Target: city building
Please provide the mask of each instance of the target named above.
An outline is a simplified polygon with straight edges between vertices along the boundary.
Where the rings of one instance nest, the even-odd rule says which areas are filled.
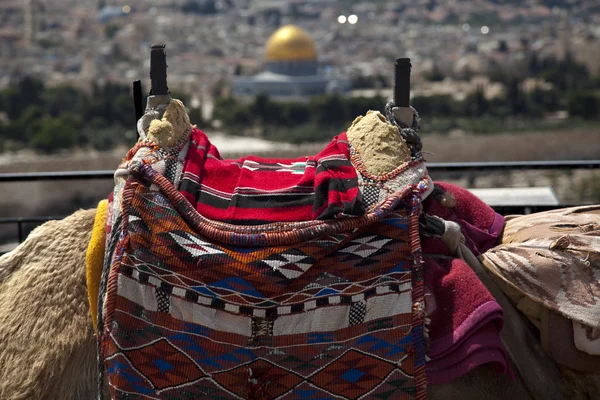
[[[233,85],[233,93],[237,95],[254,95],[263,93],[275,98],[306,97],[328,93],[345,92],[349,89],[349,83],[347,79],[337,76],[328,76],[319,66],[317,52],[312,38],[302,29],[294,25],[287,25],[278,29],[266,42],[264,63],[265,71],[253,76],[236,76]]]

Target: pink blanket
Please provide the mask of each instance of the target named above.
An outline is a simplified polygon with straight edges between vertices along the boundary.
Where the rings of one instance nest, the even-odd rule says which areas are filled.
[[[507,373],[510,377],[506,355],[499,337],[503,322],[503,313],[501,308],[468,265],[463,260],[454,258],[440,239],[422,237],[422,246],[425,264],[424,275],[428,316],[430,320],[429,331],[430,344],[428,354],[427,371],[429,384],[443,384],[461,376],[480,365],[490,363],[500,372]],[[502,231],[504,219],[485,204],[466,190],[453,185],[436,181],[437,192],[424,202],[424,212],[459,223],[467,245],[474,254],[478,255],[495,245]],[[439,193],[440,189],[453,195],[454,203],[443,200]],[[453,206],[447,208],[443,203]]]

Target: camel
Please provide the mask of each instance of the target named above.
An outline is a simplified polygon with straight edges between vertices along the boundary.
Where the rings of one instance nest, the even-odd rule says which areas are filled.
[[[0,398],[8,400],[36,399],[91,399],[97,396],[97,377],[96,344],[87,293],[86,276],[86,252],[91,239],[96,209],[77,211],[63,220],[48,222],[35,229],[16,249],[0,258]],[[489,365],[483,365],[448,383],[428,386],[428,399],[535,399],[527,385],[528,378],[511,362],[511,369],[516,375],[514,379],[498,374]],[[348,139],[354,147],[362,149],[366,166],[370,171],[388,171],[401,163],[410,152],[405,141],[380,113],[370,113],[364,117],[357,119],[348,132]],[[180,103],[172,101],[162,119],[158,116],[145,122],[149,135],[158,145],[171,146],[189,122]],[[588,399],[598,398],[600,391],[600,374],[581,373],[558,365],[567,392],[552,398]]]

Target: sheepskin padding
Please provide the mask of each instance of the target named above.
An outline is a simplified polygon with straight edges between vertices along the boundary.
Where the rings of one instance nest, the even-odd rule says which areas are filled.
[[[94,399],[96,390],[96,348],[87,298],[85,260],[87,247],[91,237],[96,210],[86,210],[77,212],[63,220],[47,222],[33,231],[27,240],[10,253],[0,258],[0,361],[0,399],[6,400],[69,399]]]
[[[182,137],[190,128],[190,121],[183,104],[180,100],[173,99],[170,103],[165,112],[162,119],[152,120],[149,127],[148,135],[148,139],[162,147],[170,147],[175,146]]]
[[[406,142],[400,135],[398,129],[394,126],[388,123],[387,119],[379,112],[370,110],[365,116],[358,116],[347,130],[347,137],[352,146],[360,153],[363,162],[368,172],[375,175],[382,175],[390,172],[405,162],[409,161],[411,157],[411,152]]]

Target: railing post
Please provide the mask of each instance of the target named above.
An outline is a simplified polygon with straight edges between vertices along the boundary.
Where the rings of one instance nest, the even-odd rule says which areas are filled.
[[[136,124],[139,119],[143,116],[143,105],[142,90],[141,81],[137,80],[133,82],[133,93],[135,112],[136,120]]]
[[[23,233],[22,220],[20,220],[17,222],[18,232],[18,240],[19,244],[23,242]]]

